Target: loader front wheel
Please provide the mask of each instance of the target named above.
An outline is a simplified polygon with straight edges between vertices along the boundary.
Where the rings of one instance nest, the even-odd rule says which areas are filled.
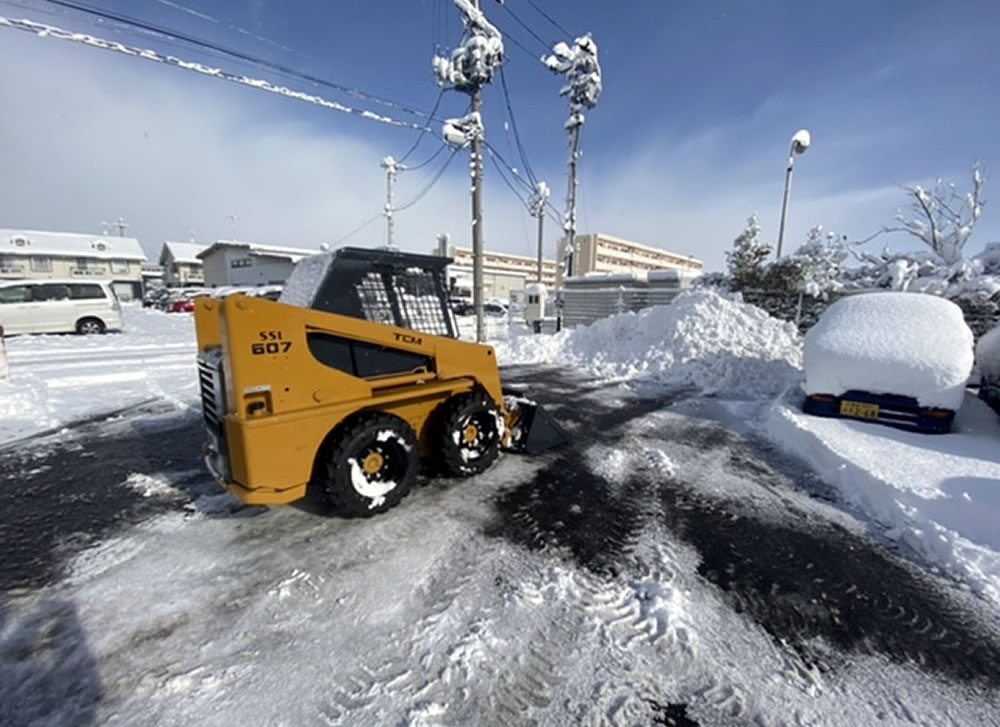
[[[319,478],[327,500],[338,513],[354,517],[365,517],[385,512],[399,503],[408,493],[415,480],[419,464],[419,453],[415,434],[409,425],[397,417],[383,413],[368,413],[348,424],[331,439],[318,469]]]
[[[456,395],[442,405],[438,420],[437,447],[445,473],[452,476],[463,477],[479,474],[489,468],[499,456],[502,434],[501,428],[503,419],[496,404],[482,392]]]

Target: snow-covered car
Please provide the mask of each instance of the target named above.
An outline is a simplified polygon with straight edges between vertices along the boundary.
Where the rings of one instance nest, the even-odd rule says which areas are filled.
[[[803,411],[818,415],[873,421],[899,428],[932,433],[949,433],[956,412],[961,405],[973,362],[973,336],[958,306],[944,298],[918,293],[880,292],[849,296],[831,305],[805,337],[804,358],[806,399]]]
[[[976,347],[976,366],[980,375],[979,386],[979,397],[1000,414],[1000,325],[989,331],[981,337]]]

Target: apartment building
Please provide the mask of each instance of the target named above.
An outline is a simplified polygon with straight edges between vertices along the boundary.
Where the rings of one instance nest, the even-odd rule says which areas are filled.
[[[31,230],[0,229],[0,280],[75,278],[82,280],[108,280],[121,300],[141,299],[143,292],[142,266],[148,259],[136,238]]]
[[[191,242],[176,242],[166,241],[162,247],[158,263],[163,267],[163,277],[165,284],[169,287],[193,287],[205,284],[203,261],[197,256],[207,249],[208,245]]]
[[[579,249],[578,260],[571,261],[570,268],[572,276],[577,277],[596,272],[601,273],[635,273],[651,270],[675,270],[697,274],[703,271],[703,262],[693,257],[630,241],[600,233],[579,235],[575,238]],[[571,251],[567,249],[566,238],[559,240],[558,252],[560,260],[565,260]]]
[[[484,251],[483,261],[485,298],[508,300],[512,291],[522,291],[525,283],[535,281],[537,274],[537,258],[513,254]],[[471,288],[473,265],[473,252],[471,248],[457,247],[453,246],[449,250],[449,255],[454,261],[449,267],[449,277],[452,287]],[[543,260],[543,283],[549,286],[554,286],[556,281],[557,266],[554,260]]]
[[[322,252],[318,247],[314,249],[292,248],[238,241],[219,240],[197,254],[197,258],[203,262],[204,284],[211,287],[236,286],[279,285],[285,282],[297,262],[302,258]]]

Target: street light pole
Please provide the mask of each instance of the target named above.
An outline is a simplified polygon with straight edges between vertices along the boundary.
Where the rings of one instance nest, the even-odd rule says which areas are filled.
[[[794,156],[803,154],[808,149],[811,143],[811,137],[808,130],[801,129],[792,137],[786,171],[783,197],[776,254],[776,260],[781,258],[784,234],[794,166]]]

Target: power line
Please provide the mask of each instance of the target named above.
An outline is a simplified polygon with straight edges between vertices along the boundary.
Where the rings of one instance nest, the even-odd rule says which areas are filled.
[[[446,144],[442,142],[436,151],[426,160],[417,165],[408,167],[400,167],[399,172],[406,172],[418,170],[426,166],[432,162],[447,146]]]
[[[337,83],[309,74],[297,71],[287,66],[262,59],[256,56],[144,21],[70,0],[46,0],[48,3],[145,31],[191,44],[286,76],[341,92],[353,97],[394,108],[419,117],[431,118],[429,114],[408,106],[352,87]]]
[[[550,50],[553,44],[545,41],[536,33],[516,14],[514,12],[506,2],[501,5],[511,17],[525,30],[548,51]]]
[[[549,15],[533,0],[527,0],[529,4],[551,24],[565,36],[571,39],[574,35],[568,32]]]
[[[421,142],[428,129],[425,125],[418,135],[416,140],[399,161],[400,164],[404,163],[409,156],[414,152]],[[445,92],[445,89],[442,88],[432,110],[428,116],[433,119],[439,108]]]
[[[503,66],[500,66],[500,78],[505,100],[506,106],[519,155],[529,179],[533,185],[537,185],[537,179],[532,169],[520,137],[510,98],[510,96]]]
[[[331,243],[331,247],[336,246],[363,230],[377,220],[383,217],[383,213],[380,212],[353,230],[337,240]]]
[[[457,154],[460,148],[456,148],[441,167],[438,170],[428,184],[411,200],[407,203],[395,208],[393,212],[398,212],[406,210],[413,206],[423,198],[436,184]]]
[[[109,41],[94,36],[72,32],[53,26],[25,19],[9,19],[0,15],[0,27],[27,32],[43,37],[70,41],[97,48],[123,54],[130,57],[171,66],[267,92],[294,99],[392,126],[420,130],[425,126],[414,122],[403,121],[362,109],[356,109],[319,96],[277,85],[265,80],[251,78],[244,75],[206,66],[200,63],[187,61],[173,56],[165,56],[154,50],[125,45],[116,41]]]

